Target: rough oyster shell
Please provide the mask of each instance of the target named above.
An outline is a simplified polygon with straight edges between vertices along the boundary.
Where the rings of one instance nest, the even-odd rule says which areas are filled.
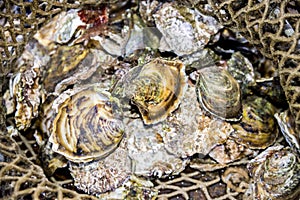
[[[131,162],[128,156],[127,143],[126,137],[124,138],[117,149],[105,158],[99,161],[95,161],[90,163],[78,164],[74,163],[70,163],[70,170],[75,182],[75,186],[79,189],[89,194],[94,194],[98,195],[105,192],[113,190],[119,187],[128,180],[131,174]]]
[[[34,37],[43,45],[46,47],[55,42],[60,44],[64,44],[70,41],[73,36],[74,36],[77,29],[81,26],[85,26],[86,24],[80,18],[78,14],[78,10],[76,10],[72,9],[67,12],[62,12],[58,15],[53,18],[50,23],[47,24],[36,33]],[[76,37],[80,37],[78,35],[83,33],[78,33]]]
[[[34,40],[28,43],[24,52],[20,58],[17,63],[17,72],[11,77],[9,86],[10,96],[14,102],[16,108],[12,108],[11,111],[15,111],[15,119],[16,127],[20,130],[26,129],[31,126],[31,121],[39,115],[38,111],[39,107],[43,100],[43,96],[40,83],[41,79],[42,73],[43,68],[49,60],[49,56],[46,49],[45,49]]]
[[[247,146],[240,144],[238,144],[235,140],[229,139],[225,142],[226,143],[216,146],[209,154],[209,156],[221,164],[226,164],[231,163],[244,158],[256,156],[258,153],[258,152],[248,148]]]
[[[209,42],[211,35],[216,34],[221,27],[216,20],[212,17],[203,15],[196,9],[191,9],[183,6],[179,6],[174,3],[164,3],[154,15],[155,23],[157,27],[161,32],[164,37],[162,38],[160,48],[161,51],[172,51],[180,56],[193,53],[201,49]]]
[[[299,133],[296,132],[293,127],[294,127],[293,122],[294,124],[293,118],[290,114],[288,110],[285,111],[280,113],[276,113],[274,116],[276,119],[280,128],[281,132],[285,138],[285,139],[291,147],[292,149],[298,151],[300,154],[300,137]]]
[[[219,144],[223,144],[228,138],[231,132],[234,131],[231,125],[224,121],[220,120],[216,118],[212,118],[205,116],[198,103],[195,91],[195,87],[189,85],[182,100],[180,107],[163,123],[163,130],[159,132],[161,133],[165,144],[166,149],[170,152],[183,158],[190,156],[192,156],[197,153],[203,156],[207,155],[215,146]]]
[[[291,150],[280,145],[276,146],[270,147],[260,154],[255,158],[248,163],[248,168],[252,177],[252,181],[248,190],[245,194],[243,199],[258,199],[265,200],[270,199],[275,200],[292,199],[296,199],[300,193],[300,163],[298,155],[293,154]]]
[[[69,160],[75,162],[86,162],[105,157],[115,149],[123,137],[124,129],[122,118],[122,114],[117,100],[111,97],[109,93],[97,88],[97,85],[92,85],[69,90],[68,90],[60,95],[53,103],[53,108],[56,113],[52,122],[51,133],[49,140],[53,145],[51,150],[64,156]]]
[[[169,114],[177,108],[186,89],[187,79],[185,72],[185,68],[182,62],[178,61],[169,61],[158,58],[142,66],[138,66],[131,69],[117,84],[112,93],[113,95],[121,98],[126,105],[130,101],[137,106],[145,124],[153,124],[165,120]]]
[[[228,66],[228,70],[231,75],[235,78],[240,85],[241,91],[242,91],[242,95],[244,95],[250,92],[249,90],[249,86],[254,86],[255,84],[255,76],[253,67],[250,61],[239,52],[235,52],[237,53],[232,54],[231,58],[227,61]]]
[[[242,106],[241,99],[241,93],[239,85],[235,79],[231,76],[227,70],[215,66],[199,69],[199,76],[196,85],[196,91],[198,100],[203,108],[211,114],[224,120],[231,121],[239,121],[241,118],[241,110]]]

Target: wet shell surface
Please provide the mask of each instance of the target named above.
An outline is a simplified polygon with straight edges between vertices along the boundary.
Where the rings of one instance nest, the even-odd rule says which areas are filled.
[[[68,90],[60,95],[53,103],[53,107],[56,113],[52,123],[50,141],[53,145],[51,150],[64,156],[69,160],[75,162],[86,162],[105,157],[115,149],[123,137],[124,129],[122,119],[122,114],[117,101],[107,92],[101,91],[96,84],[71,90]]]
[[[293,117],[292,117],[290,112],[286,111],[280,113],[276,113],[274,116],[276,119],[280,128],[281,132],[292,149],[299,152],[300,154],[300,135],[294,130],[293,125],[294,122]]]
[[[212,115],[227,121],[239,121],[241,118],[241,110],[242,106],[241,99],[241,93],[239,85],[237,81],[229,74],[227,70],[214,66],[210,67],[204,68],[199,71],[199,76],[196,85],[196,91],[198,99],[202,107]]]
[[[170,61],[158,58],[142,66],[138,66],[131,69],[117,85],[112,93],[121,98],[125,104],[130,102],[135,105],[136,105],[140,113],[145,124],[154,124],[166,119],[169,114],[177,108],[186,89],[187,83],[187,78],[185,72],[185,68],[182,62],[178,61]]]
[[[233,128],[236,130],[229,136],[234,139],[237,143],[242,144],[252,149],[264,149],[274,143],[278,135],[278,130],[275,118],[274,117],[275,111],[275,107],[271,103],[264,99],[260,97],[251,96],[245,100],[243,107],[243,117],[241,122],[237,124],[233,124]]]
[[[299,157],[292,152],[290,148],[285,148],[280,145],[276,146],[270,147],[263,152],[251,161],[247,166],[249,170],[253,180],[248,190],[245,194],[243,199],[258,199],[265,200],[270,199],[274,200],[289,199],[298,199],[300,192],[300,166]]]

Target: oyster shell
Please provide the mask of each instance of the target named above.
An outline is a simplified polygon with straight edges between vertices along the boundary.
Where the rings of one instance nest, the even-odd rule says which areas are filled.
[[[78,164],[74,163],[70,163],[70,168],[71,174],[74,179],[74,185],[79,189],[89,194],[94,194],[98,195],[105,192],[109,191],[114,190],[122,185],[127,182],[131,174],[131,162],[128,156],[127,142],[126,138],[124,138],[117,149],[105,158],[101,160],[88,163],[83,163]]]
[[[243,95],[250,93],[249,88],[249,86],[254,86],[255,84],[255,76],[253,67],[250,61],[239,52],[235,52],[237,53],[232,54],[231,58],[227,61],[228,66],[228,70],[231,75],[235,78],[240,85],[241,90]]]
[[[235,79],[231,76],[227,70],[215,66],[199,69],[199,76],[196,85],[196,91],[198,99],[202,107],[212,115],[227,121],[239,121],[241,118],[241,110],[242,106],[241,99],[241,93],[239,85]]]
[[[139,176],[149,176],[164,177],[168,175],[177,174],[184,170],[188,163],[189,159],[182,160],[179,156],[175,155],[167,150],[163,141],[160,135],[163,129],[163,127],[161,123],[149,126],[145,125],[144,124],[141,119],[137,118],[139,119],[129,120],[126,124],[126,131],[128,134],[128,146],[129,156],[132,161],[133,173]]]
[[[275,108],[271,103],[264,99],[260,97],[250,96],[245,101],[243,105],[243,117],[241,122],[237,124],[233,124],[233,128],[236,130],[229,136],[237,142],[237,143],[242,144],[252,149],[264,149],[274,143],[278,135],[278,130],[274,116],[275,112]]]
[[[85,86],[71,90],[68,90],[63,93],[54,101],[52,106],[55,111],[55,115],[50,128],[51,132],[49,140],[53,145],[51,150],[64,156],[69,160],[75,162],[88,162],[92,160],[102,158],[108,155],[115,150],[117,146],[123,137],[124,131],[124,126],[122,120],[122,114],[116,99],[112,98],[109,93],[97,88],[97,85],[92,85],[90,86]]]
[[[258,199],[265,200],[269,199],[276,200],[291,199],[295,199],[299,197],[300,191],[300,164],[299,157],[292,153],[291,149],[279,145],[277,146],[270,147],[260,154],[250,162],[247,166],[250,172],[251,178],[252,176],[252,181],[248,190],[245,194],[243,199]]]
[[[63,81],[67,81],[65,79],[69,78],[71,74],[74,76],[74,71],[77,72],[79,67],[78,66],[80,62],[85,59],[88,54],[89,51],[86,49],[81,45],[75,45],[73,46],[58,46],[54,55],[52,56],[45,73],[43,83],[45,88],[47,92],[60,91],[59,86],[59,82]]]
[[[10,108],[10,112],[15,112],[15,119],[16,127],[20,130],[25,130],[31,126],[32,120],[38,116],[39,112],[39,107],[43,100],[43,96],[40,83],[41,79],[42,73],[43,68],[49,60],[49,55],[47,55],[47,50],[45,49],[34,40],[28,43],[24,52],[17,62],[17,72],[11,77],[9,87],[10,96],[14,102],[14,108]]]
[[[297,134],[293,127],[294,127],[294,122],[293,118],[289,112],[288,110],[285,111],[280,113],[276,113],[274,116],[276,119],[280,128],[281,132],[292,149],[298,151],[300,154],[300,138],[299,134]]]
[[[182,62],[178,61],[169,61],[159,58],[158,58],[142,66],[138,66],[131,69],[117,84],[112,93],[114,95],[123,99],[124,103],[128,105],[129,99],[135,105],[137,106],[145,124],[153,124],[165,120],[169,114],[177,108],[186,89],[187,82],[187,78],[184,72],[185,68]]]
[[[250,178],[246,169],[239,167],[228,167],[222,175],[222,181],[228,185],[226,186],[235,191],[241,192],[245,192],[246,189],[248,189],[249,185]]]
[[[172,51],[180,56],[193,53],[204,48],[204,47],[209,41],[212,35],[216,34],[221,27],[216,20],[212,17],[201,14],[197,9],[193,9],[182,6],[177,5],[174,3],[164,3],[154,15],[153,15],[156,26],[159,29],[163,36],[161,40],[161,44],[159,49],[162,51]]]
[[[183,158],[187,157],[192,156],[197,153],[202,156],[207,155],[216,145],[223,144],[228,138],[231,132],[234,131],[232,127],[229,123],[218,119],[205,116],[198,103],[195,91],[195,87],[189,85],[182,100],[180,107],[173,113],[171,115],[163,124],[163,130],[159,132],[162,135],[165,146],[168,151]]]
[[[209,154],[209,156],[221,164],[226,164],[234,162],[241,159],[249,157],[253,157],[257,155],[259,153],[258,152],[248,148],[247,146],[240,144],[239,144],[235,141],[231,139],[228,139],[225,143],[217,146],[213,149],[211,151]]]

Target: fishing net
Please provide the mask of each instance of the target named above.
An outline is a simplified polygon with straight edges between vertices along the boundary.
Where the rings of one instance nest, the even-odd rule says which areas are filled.
[[[210,0],[186,1],[208,14],[216,16],[224,25],[239,32],[252,43],[267,57],[277,62],[281,81],[291,110],[294,115],[298,130],[300,130],[300,32],[300,1],[254,0],[244,1],[230,0],[224,1]],[[0,109],[0,186],[1,190],[0,198],[7,199],[96,199],[95,197],[82,194],[70,189],[65,188],[48,180],[44,174],[42,168],[33,162],[36,156],[32,148],[35,142],[22,138],[17,142],[7,135],[5,120],[5,108],[1,104]],[[0,102],[3,102],[3,92],[7,87],[7,74],[12,71],[15,62],[22,53],[25,46],[36,31],[54,16],[62,11],[88,5],[92,5],[96,2],[89,1],[55,0],[24,0],[20,1],[10,0],[0,0],[0,94]],[[166,180],[156,180],[156,188],[161,191],[158,198],[165,199],[174,197],[181,198],[204,199],[240,199],[248,180],[247,176],[242,184],[237,186],[227,181],[223,178],[227,171],[219,171],[205,174],[196,170],[187,170],[179,176]],[[25,144],[24,149],[19,147]],[[102,3],[98,0],[97,4]]]
[[[219,20],[223,24],[239,32],[248,40],[259,49],[264,56],[272,59],[277,63],[281,84],[285,92],[286,97],[289,103],[289,107],[295,118],[295,122],[297,130],[300,130],[300,53],[300,1],[260,0],[239,1],[233,0],[223,1],[213,0],[203,1],[193,2],[192,4],[208,14],[215,15]]]

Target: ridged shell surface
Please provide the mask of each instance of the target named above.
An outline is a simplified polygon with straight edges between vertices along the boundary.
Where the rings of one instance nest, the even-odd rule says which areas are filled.
[[[50,141],[53,145],[52,147],[53,151],[63,155],[69,160],[76,162],[87,162],[105,157],[115,149],[123,137],[124,130],[121,111],[118,105],[117,100],[111,97],[110,93],[102,91],[95,86],[89,86],[78,89],[70,90],[63,93],[54,101],[53,106],[56,110],[56,115],[53,121],[51,132]]]
[[[185,67],[181,61],[170,61],[158,58],[142,66],[138,66],[131,69],[116,86],[116,90],[112,93],[120,97],[120,92],[117,90],[121,89],[121,99],[131,101],[132,104],[136,105],[140,113],[145,124],[153,124],[165,120],[169,114],[177,108],[186,89],[187,85],[187,78],[185,74]]]
[[[237,81],[229,74],[227,70],[215,66],[204,68],[199,71],[199,76],[196,85],[196,91],[198,99],[202,107],[212,115],[227,121],[239,121],[241,118],[241,110],[242,106],[241,101],[241,93],[239,85]]]

